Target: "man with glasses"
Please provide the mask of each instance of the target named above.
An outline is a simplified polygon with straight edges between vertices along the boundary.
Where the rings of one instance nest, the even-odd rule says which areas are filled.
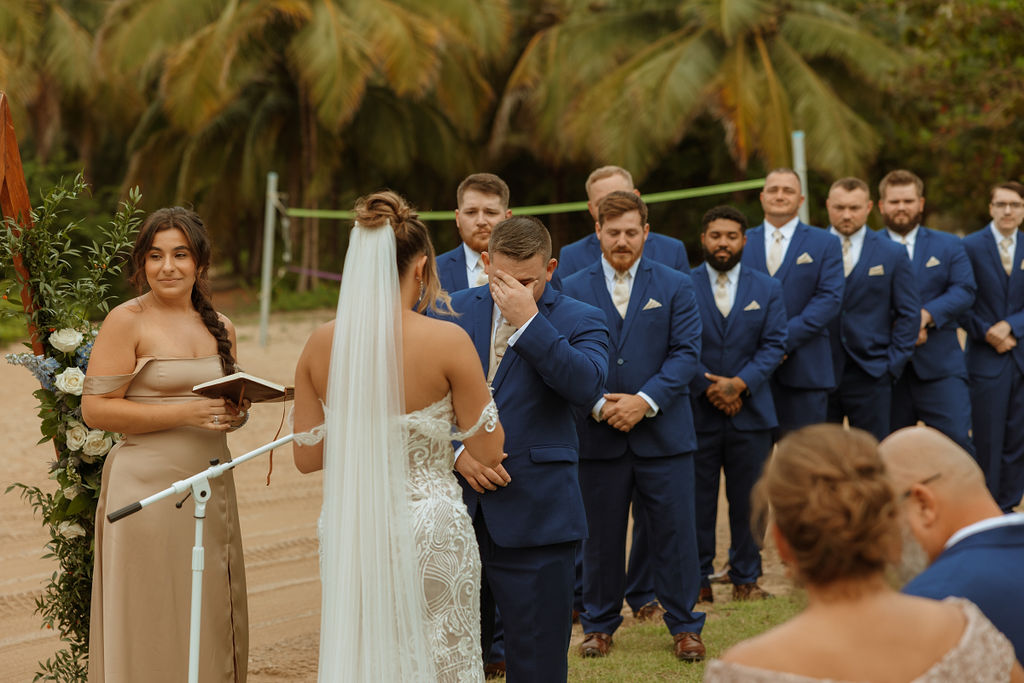
[[[1003,514],[986,487],[984,475],[973,458],[953,441],[937,430],[927,427],[909,427],[895,432],[881,443],[879,449],[894,488],[898,493],[899,514],[905,531],[901,567],[904,577],[916,575],[903,589],[903,593],[935,599],[953,596],[965,598],[976,604],[990,621],[1013,643],[1018,661],[1024,659],[1024,592],[1020,588],[1020,574],[1024,561],[1024,513]]]
[[[1024,380],[1024,347],[1017,343],[1024,332],[1024,245],[1019,238],[1021,224],[1024,219],[1024,184],[1011,181],[993,187],[989,209],[992,221],[980,230],[964,238],[963,243],[975,275],[977,290],[975,302],[961,321],[968,334],[967,359],[972,408],[973,436],[978,463],[985,474],[988,487],[1002,510],[1008,512],[1021,501],[1024,490]]]

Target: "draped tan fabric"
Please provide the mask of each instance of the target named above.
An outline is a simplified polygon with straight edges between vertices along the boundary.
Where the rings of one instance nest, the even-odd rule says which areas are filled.
[[[110,451],[104,465],[97,515],[90,637],[89,683],[168,682],[179,683],[187,679],[191,576],[191,549],[194,543],[194,506],[191,498],[178,510],[171,499],[163,500],[113,524],[106,520],[106,514],[154,493],[209,466],[210,458],[230,459],[225,434],[191,427],[178,428],[138,435],[130,434]],[[244,567],[233,478],[230,473],[211,481],[212,496],[207,505],[203,539],[205,551],[199,680],[205,682],[245,682],[248,652],[248,621]],[[130,382],[125,398],[142,403],[161,404],[197,400],[190,387],[222,375],[219,356],[199,358],[143,358],[131,375],[86,378],[85,394],[105,394]]]

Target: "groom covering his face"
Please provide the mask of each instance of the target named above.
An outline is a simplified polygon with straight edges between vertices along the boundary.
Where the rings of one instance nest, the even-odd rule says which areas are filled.
[[[576,542],[586,535],[587,527],[578,478],[578,444],[572,406],[584,407],[601,388],[607,375],[608,333],[602,312],[547,287],[556,266],[547,229],[537,219],[513,216],[495,226],[483,258],[490,284],[453,294],[452,307],[459,315],[452,320],[469,332],[490,382],[505,432],[505,473],[482,467],[467,450],[459,453],[456,464],[464,490],[464,499],[476,530],[483,568],[481,599],[483,650],[489,651],[494,607],[500,610],[505,626],[505,649],[508,677],[516,681],[566,681]]]

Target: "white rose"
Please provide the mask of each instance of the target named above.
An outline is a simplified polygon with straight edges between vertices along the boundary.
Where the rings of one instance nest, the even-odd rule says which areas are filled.
[[[75,351],[81,343],[83,339],[83,335],[79,332],[71,328],[64,328],[50,334],[48,340],[53,347],[65,353],[71,353]]]
[[[98,430],[90,430],[82,448],[83,454],[87,456],[99,456],[103,455],[109,451],[113,444],[110,437],[105,436],[105,432]]]
[[[83,527],[77,523],[66,520],[62,522],[58,525],[57,532],[59,535],[67,539],[85,535],[85,531]]]
[[[55,385],[57,389],[65,393],[73,395],[81,395],[83,390],[85,374],[79,368],[75,367],[69,367],[55,377]]]
[[[69,450],[74,451],[80,450],[85,443],[89,431],[87,427],[78,421],[71,420],[66,424],[68,425],[65,431],[65,437],[67,446]]]

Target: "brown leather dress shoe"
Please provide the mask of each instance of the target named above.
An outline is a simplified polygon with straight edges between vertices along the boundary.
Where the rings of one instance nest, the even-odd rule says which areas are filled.
[[[655,621],[659,620],[666,611],[656,599],[644,605],[634,612],[634,616],[638,622],[642,622]]]
[[[772,594],[766,591],[755,582],[746,584],[733,584],[733,599],[743,601],[761,600],[773,597]]]
[[[699,597],[698,602],[707,603],[714,603],[714,596],[713,591],[711,586],[705,586],[700,588]]]
[[[603,657],[608,654],[613,642],[612,635],[598,632],[587,633],[579,649],[581,657]]]
[[[484,667],[485,679],[491,679],[504,678],[506,675],[506,661],[496,661],[494,662],[488,662]]]
[[[689,632],[681,632],[673,636],[675,656],[680,660],[690,662],[696,662],[701,661],[705,658],[706,650],[699,633]]]

